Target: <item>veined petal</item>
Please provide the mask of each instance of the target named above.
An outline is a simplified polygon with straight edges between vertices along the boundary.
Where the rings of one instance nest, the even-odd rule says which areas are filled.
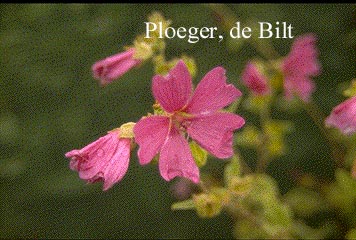
[[[66,152],[66,157],[71,158],[70,169],[78,171],[80,178],[85,180],[90,183],[96,182],[102,180],[104,183],[104,191],[107,190],[120,180],[121,180],[126,173],[128,168],[130,153],[130,147],[131,139],[123,138],[119,138],[119,131],[112,131],[85,147],[79,150],[73,150],[67,153]]]
[[[231,84],[226,84],[225,68],[220,67],[216,67],[206,74],[202,80],[199,83],[196,88],[192,98],[185,111],[189,113],[198,114],[205,114],[214,112],[228,105],[234,101],[238,97],[242,95],[240,91]]]
[[[70,163],[70,168],[73,170],[77,170],[81,179],[89,180],[93,178],[100,172],[103,170],[111,158],[114,154],[116,149],[116,145],[118,141],[118,133],[109,133],[90,144],[80,150],[75,154],[74,150],[66,154],[66,157],[70,157],[70,153],[73,152],[72,159]]]
[[[178,176],[187,178],[191,180],[195,183],[199,183],[199,170],[193,159],[188,143],[175,127],[172,127],[168,137],[165,143],[162,147],[160,154],[159,165],[159,169],[162,177],[167,181],[169,181],[174,178]]]
[[[218,158],[230,158],[233,154],[232,144],[233,142],[233,131],[242,127],[245,122],[243,118],[235,114],[229,113],[219,113],[221,112],[213,114],[204,116],[204,115],[191,119],[185,121],[185,125],[188,133],[192,139],[193,139],[202,147]]]
[[[191,95],[192,91],[192,82],[191,77],[187,68],[184,62],[181,59],[174,68],[169,72],[167,76],[157,75],[153,77],[152,88],[153,94],[155,98],[159,103],[165,111],[172,113],[181,109],[186,105]]]
[[[121,138],[123,139],[120,139],[115,152],[107,164],[106,168],[103,172],[104,183],[103,187],[104,191],[105,191],[112,187],[114,184],[122,179],[126,173],[128,169],[129,164],[130,152],[130,145],[131,139],[125,138]]]
[[[162,116],[151,116],[149,117],[145,117],[136,123],[133,130],[134,131],[135,139],[136,143],[139,145],[138,156],[141,165],[148,164],[152,159],[160,150],[167,137],[169,129],[169,118]]]

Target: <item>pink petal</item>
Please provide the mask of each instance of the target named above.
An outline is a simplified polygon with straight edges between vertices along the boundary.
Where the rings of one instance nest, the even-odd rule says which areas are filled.
[[[214,112],[228,105],[234,101],[238,97],[242,95],[240,91],[231,84],[226,84],[225,69],[221,67],[216,67],[206,74],[197,86],[194,93],[192,98],[185,111],[189,113],[198,114],[205,114]]]
[[[202,147],[218,158],[230,158],[233,154],[232,143],[233,145],[233,131],[242,127],[245,122],[243,118],[235,114],[229,113],[219,113],[221,112],[213,114],[204,116],[204,115],[194,118],[185,121],[184,124],[190,137],[193,139]]]
[[[285,95],[287,99],[291,99],[295,93],[297,95],[305,102],[309,102],[312,94],[315,90],[315,83],[309,77],[301,76],[295,76],[297,77],[289,76],[285,76],[284,85]]]
[[[118,140],[118,134],[112,133],[105,136],[107,141],[104,141],[99,144],[91,149],[87,151],[82,151],[81,155],[82,159],[78,164],[79,178],[88,180],[96,176],[101,174],[114,154],[115,154],[117,145],[119,141]]]
[[[130,147],[131,139],[120,139],[119,143],[117,146],[115,153],[111,158],[107,164],[105,170],[103,171],[104,181],[103,189],[105,191],[112,187],[114,184],[122,179],[126,173],[128,169],[130,156]]]
[[[130,152],[130,139],[119,138],[119,131],[113,131],[95,141],[94,142],[79,150],[73,150],[67,153],[66,152],[66,157],[71,158],[70,169],[78,171],[80,178],[85,180],[90,183],[102,180],[104,181],[104,190],[107,190],[120,180],[121,180],[127,171],[129,162]]]
[[[192,89],[192,82],[191,77],[187,68],[184,62],[181,59],[174,68],[170,71],[168,75],[164,77],[160,75],[157,75],[153,77],[152,89],[154,97],[160,104],[164,110],[168,112],[172,112],[177,111],[183,108],[187,103],[191,95]]]
[[[160,150],[167,137],[169,129],[169,121],[170,121],[168,117],[158,116],[151,116],[143,118],[135,124],[133,131],[134,131],[135,139],[136,142],[139,146],[138,155],[139,161],[141,165],[148,164],[152,159]]]
[[[268,84],[267,85],[267,80],[258,70],[258,69],[254,63],[250,62],[246,65],[245,69],[242,74],[242,81],[254,94],[261,95],[269,94],[270,90]]]
[[[320,74],[321,68],[320,64],[317,58],[319,54],[318,50],[316,46],[316,36],[313,34],[307,34],[296,38],[293,44],[290,52],[283,62],[282,69],[283,67],[283,71],[289,75],[301,75],[316,76]]]
[[[195,183],[199,183],[199,170],[195,163],[190,150],[188,143],[175,127],[172,127],[166,142],[162,147],[160,154],[159,165],[160,172],[162,177],[167,181],[169,181],[174,178],[178,176],[187,178],[191,180]]]
[[[95,63],[92,67],[94,78],[98,79],[103,86],[110,83],[114,80],[120,77],[132,68],[140,64],[142,60],[134,59],[133,57],[135,49],[133,48],[126,51],[106,58]]]
[[[335,107],[325,121],[326,126],[332,126],[338,128],[343,134],[348,135],[352,134],[352,133],[356,132],[356,96],[353,97],[343,102]]]

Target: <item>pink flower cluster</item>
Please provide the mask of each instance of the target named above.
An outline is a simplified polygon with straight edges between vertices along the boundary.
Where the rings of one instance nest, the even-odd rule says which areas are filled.
[[[233,140],[233,132],[243,126],[245,122],[243,118],[237,115],[220,111],[241,96],[241,92],[232,85],[226,83],[225,69],[221,67],[216,67],[204,76],[193,93],[192,88],[192,80],[187,68],[183,61],[179,61],[177,65],[165,76],[157,75],[153,77],[152,86],[153,95],[164,111],[163,115],[157,115],[144,117],[136,123],[133,130],[135,137],[135,141],[139,146],[138,155],[141,166],[147,164],[159,153],[159,169],[162,177],[168,181],[178,176],[187,178],[196,183],[200,182],[199,170],[194,160],[186,138],[190,137],[202,147],[218,158],[230,158],[233,154],[232,144]],[[90,183],[102,180],[104,184],[104,190],[109,189],[114,184],[123,178],[128,168],[130,153],[131,138],[120,138],[120,130],[114,130],[85,147],[79,150],[73,150],[65,154],[67,158],[71,158],[70,168],[79,172],[79,176]]]
[[[299,96],[302,100],[306,102],[310,101],[311,96],[315,89],[315,84],[311,78],[320,74],[321,68],[317,58],[318,58],[318,51],[316,47],[316,37],[312,34],[306,34],[308,35],[301,36],[296,39],[292,45],[290,53],[283,59],[280,70],[283,74],[284,80],[283,84],[285,97],[290,100],[295,95]],[[270,94],[271,91],[266,77],[261,73],[253,62],[249,62],[245,68],[242,75],[242,81],[255,95],[265,95]]]

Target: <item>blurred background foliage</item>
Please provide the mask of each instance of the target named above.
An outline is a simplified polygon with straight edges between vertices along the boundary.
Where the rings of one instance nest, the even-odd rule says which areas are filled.
[[[174,27],[185,26],[216,26],[208,6],[197,4],[152,5],[122,4],[0,4],[0,47],[1,51],[0,70],[0,167],[1,206],[0,237],[63,238],[231,238],[233,234],[233,220],[226,213],[211,219],[200,219],[194,211],[171,211],[170,206],[175,201],[171,194],[171,184],[161,178],[155,165],[140,167],[133,151],[128,173],[122,181],[107,192],[102,192],[101,184],[87,185],[68,166],[64,153],[72,149],[82,147],[123,123],[137,120],[151,110],[153,101],[150,82],[153,75],[153,65],[149,63],[124,75],[120,80],[106,87],[102,87],[92,78],[91,65],[98,60],[121,51],[123,46],[131,44],[136,35],[143,32],[147,15],[155,10],[161,11],[165,17],[171,19]],[[313,32],[317,35],[323,74],[316,78],[317,91],[313,96],[326,115],[337,104],[343,100],[341,93],[343,84],[355,78],[356,22],[355,5],[314,5],[240,4],[227,6],[243,21],[287,21],[293,25],[295,35]],[[287,136],[288,153],[271,163],[266,171],[276,179],[282,195],[296,185],[293,176],[307,172],[315,177],[328,180],[333,179],[335,167],[328,155],[328,149],[319,131],[305,112],[289,113],[275,111],[275,118],[294,120],[295,132]],[[184,53],[195,58],[198,66],[195,84],[208,70],[220,64],[226,68],[229,81],[242,89],[239,77],[247,61],[257,55],[256,51],[247,45],[235,49],[214,40],[202,40],[195,44],[177,38],[167,41],[167,54],[171,59]],[[211,160],[202,170],[221,176],[225,162]],[[287,55],[292,39],[273,39],[273,44],[281,55]],[[255,157],[247,151],[242,151],[246,159],[253,166]],[[240,111],[247,121],[253,121],[253,117],[249,112]],[[288,197],[289,201],[293,202],[294,197]]]

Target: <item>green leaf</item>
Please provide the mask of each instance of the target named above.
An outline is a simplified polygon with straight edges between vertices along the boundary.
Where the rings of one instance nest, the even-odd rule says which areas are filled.
[[[274,203],[276,204],[271,204],[266,207],[264,215],[265,215],[265,219],[272,225],[279,225],[284,228],[290,228],[292,224],[292,213],[289,207],[279,201],[278,201]]]
[[[245,218],[243,218],[236,221],[234,228],[234,235],[236,239],[242,239],[240,238],[247,239],[263,239],[270,238],[263,228],[262,228],[255,223]]]
[[[347,171],[343,169],[337,169],[335,175],[336,180],[337,184],[341,187],[341,189],[355,201],[356,199],[356,180],[354,180],[351,176],[350,172]]]
[[[201,148],[196,142],[192,141],[191,141],[189,145],[190,145],[190,150],[191,148],[192,155],[198,167],[202,167],[206,164],[208,155],[207,151]]]
[[[265,174],[253,174],[254,178],[252,187],[250,195],[250,198],[254,199],[257,201],[261,201],[264,205],[272,203],[277,200],[277,197],[279,193],[277,182],[270,176]]]
[[[187,210],[194,209],[195,207],[195,205],[193,199],[189,199],[184,201],[173,203],[171,207],[172,210]]]
[[[235,177],[239,177],[241,173],[241,169],[240,162],[237,156],[235,155],[234,155],[231,160],[228,164],[226,164],[224,171],[224,177],[225,185],[228,186],[229,186],[232,178]]]
[[[286,194],[285,193],[284,198],[285,200],[292,209],[294,213],[302,217],[306,217],[310,216],[319,211],[326,210],[328,209],[328,205],[324,198],[321,197],[318,193],[303,187],[299,187],[291,190]]]

